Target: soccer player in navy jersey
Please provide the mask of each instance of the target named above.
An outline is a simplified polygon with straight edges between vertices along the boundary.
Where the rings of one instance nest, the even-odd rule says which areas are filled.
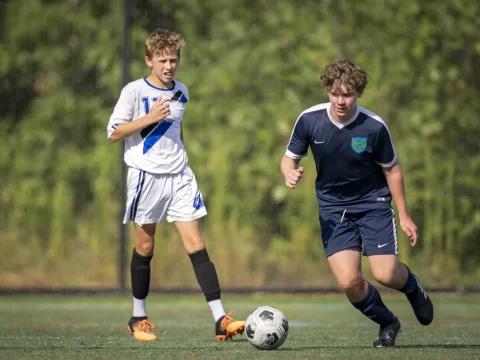
[[[391,206],[392,198],[396,205],[401,227],[409,238],[411,246],[415,246],[418,238],[416,226],[408,214],[402,173],[388,128],[380,117],[357,104],[367,84],[366,71],[350,61],[344,60],[327,65],[321,77],[322,86],[326,88],[330,102],[314,106],[301,113],[296,122],[284,156],[281,162],[281,169],[287,187],[294,189],[303,176],[304,168],[298,166],[310,147],[316,166],[316,197],[319,204],[319,216],[323,244],[330,267],[348,299],[354,307],[381,327],[373,347],[392,347],[400,330],[400,321],[384,304],[376,288],[362,277],[361,254],[367,256],[373,276],[377,281],[387,287],[399,290],[405,294],[411,304],[418,321],[423,325],[429,325],[433,319],[433,304],[417,278],[404,263],[398,262],[398,248],[394,212]]]
[[[188,158],[183,143],[182,121],[189,97],[187,87],[173,78],[180,61],[180,50],[185,44],[180,35],[169,30],[159,29],[150,34],[145,43],[145,63],[151,70],[148,76],[129,83],[124,88],[110,118],[107,129],[108,137],[111,142],[125,140],[124,159],[128,167],[128,177],[127,181],[128,193],[124,223],[133,221],[136,236],[131,263],[131,278],[133,297],[133,313],[128,324],[128,330],[137,341],[149,341],[156,340],[152,322],[147,318],[146,301],[150,284],[150,264],[154,251],[154,238],[157,225],[165,219],[169,222],[174,222],[186,250],[191,260],[196,277],[211,310],[215,323],[216,337],[218,341],[227,340],[236,334],[243,333],[245,321],[236,321],[230,317],[230,313],[226,315],[220,297],[220,287],[216,270],[210,259],[198,227],[198,219],[208,214],[193,172],[188,165]]]

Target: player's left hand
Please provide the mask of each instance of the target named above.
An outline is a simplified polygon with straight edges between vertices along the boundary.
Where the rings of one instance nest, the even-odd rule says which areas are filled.
[[[400,217],[400,225],[402,229],[410,239],[410,243],[412,247],[416,245],[418,237],[418,234],[417,227],[410,217],[408,216],[403,216],[405,217]]]

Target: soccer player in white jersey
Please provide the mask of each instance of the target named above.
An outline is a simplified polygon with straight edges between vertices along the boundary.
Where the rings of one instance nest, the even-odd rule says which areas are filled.
[[[227,340],[234,335],[244,331],[244,321],[236,321],[225,313],[220,296],[220,286],[214,265],[210,260],[198,227],[198,219],[207,214],[201,193],[197,186],[195,176],[188,164],[188,158],[183,144],[182,121],[189,95],[185,85],[174,79],[175,73],[180,61],[180,49],[184,46],[184,42],[179,34],[168,30],[158,29],[147,38],[145,45],[145,63],[152,70],[148,76],[127,84],[123,89],[108,123],[108,137],[111,142],[125,140],[124,160],[128,166],[128,197],[124,222],[133,221],[135,230],[136,242],[131,262],[131,278],[133,297],[133,314],[128,323],[128,331],[139,341],[151,341],[157,339],[152,330],[153,324],[147,319],[146,302],[150,284],[150,264],[154,251],[154,237],[156,228],[164,219],[175,224],[185,249],[191,260],[196,277],[214,317],[217,341]]]
[[[352,305],[380,326],[379,336],[373,345],[377,347],[392,347],[400,330],[400,321],[384,304],[376,288],[362,277],[361,252],[367,257],[374,278],[386,287],[397,289],[406,295],[419,322],[423,325],[429,325],[433,319],[433,305],[417,278],[406,265],[398,261],[398,248],[394,214],[391,204],[392,197],[397,207],[401,228],[408,235],[412,247],[417,243],[417,228],[411,219],[407,210],[402,173],[387,125],[380,117],[358,105],[356,100],[362,95],[367,83],[367,76],[364,70],[350,61],[342,60],[326,66],[321,78],[322,85],[326,88],[330,102],[314,106],[301,113],[296,122],[285,154],[281,162],[281,170],[287,186],[294,189],[304,173],[304,168],[298,165],[310,148],[316,164],[316,195],[319,206],[319,215],[324,249],[334,275]]]

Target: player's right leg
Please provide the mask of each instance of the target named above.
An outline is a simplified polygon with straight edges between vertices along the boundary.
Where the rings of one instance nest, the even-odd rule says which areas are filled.
[[[395,316],[384,304],[379,293],[373,285],[364,280],[361,270],[360,263],[360,249],[346,249],[331,255],[328,259],[329,264],[338,282],[348,299],[354,307],[363,313],[367,317],[381,326],[385,327],[395,322]]]
[[[345,211],[322,212],[320,219],[322,230],[322,238],[325,251],[331,269],[338,283],[353,306],[374,322],[380,325],[380,329],[379,339],[382,339],[381,346],[387,347],[395,345],[396,336],[400,329],[399,322],[395,315],[385,306],[376,288],[371,284],[364,280],[361,268],[361,238],[355,220],[357,220],[353,214],[351,220],[349,214]],[[393,324],[399,324],[392,329],[396,331],[390,331]],[[378,344],[374,343],[374,346],[379,347]]]
[[[149,291],[150,281],[150,262],[153,256],[154,244],[154,236],[156,228],[156,224],[145,224],[141,226],[135,223],[136,245],[132,255],[131,266],[131,281],[133,297],[133,314],[129,321],[127,329],[134,337],[138,341],[152,341],[157,339],[152,330],[154,326],[147,318],[146,305],[146,299]]]
[[[170,199],[171,194],[163,190],[171,188],[168,184],[172,177],[152,174],[137,169],[129,168],[127,182],[128,191],[127,208],[124,219],[124,223],[134,221],[136,242],[131,261],[131,278],[133,297],[133,315],[128,324],[128,331],[139,341],[151,341],[157,338],[152,332],[153,324],[147,319],[146,300],[149,290],[150,282],[150,262],[153,256],[156,224],[161,223]]]

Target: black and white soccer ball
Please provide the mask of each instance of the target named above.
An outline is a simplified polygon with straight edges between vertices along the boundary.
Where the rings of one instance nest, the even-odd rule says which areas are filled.
[[[287,338],[289,330],[288,321],[283,312],[276,308],[269,306],[261,306],[252,312],[248,317],[245,324],[245,334],[250,344],[259,349],[266,350],[274,350],[281,346]]]

